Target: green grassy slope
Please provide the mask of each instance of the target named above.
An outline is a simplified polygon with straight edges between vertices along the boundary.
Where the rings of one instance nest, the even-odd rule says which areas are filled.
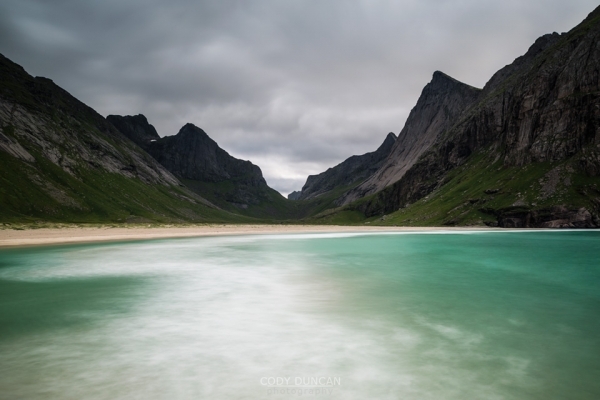
[[[451,171],[446,177],[442,185],[427,196],[412,204],[406,204],[397,211],[387,215],[379,215],[367,219],[359,210],[362,204],[374,199],[375,195],[364,198],[343,208],[333,209],[312,218],[312,222],[348,224],[361,224],[411,226],[475,226],[496,225],[499,216],[521,215],[534,212],[541,216],[549,209],[563,204],[575,209],[583,207],[589,210],[596,208],[600,205],[600,180],[583,173],[573,165],[574,160],[569,160],[559,163],[535,163],[520,167],[504,167],[500,161],[495,161],[495,155],[490,151],[483,151],[472,155],[465,164]]]
[[[0,151],[0,163],[2,170],[0,178],[0,222],[31,222],[40,220],[55,222],[101,223],[116,222],[140,222],[144,221],[163,222],[249,222],[253,220],[209,207],[190,196],[189,192],[180,188],[161,185],[149,185],[137,179],[128,178],[121,175],[103,171],[83,170],[80,175],[81,179],[76,179],[43,157],[37,157],[34,165],[26,164],[6,153]]]
[[[255,220],[219,209],[178,184],[177,180],[137,146],[127,139],[101,116],[48,79],[31,77],[19,66],[0,55],[0,222],[23,222],[38,221],[103,223],[108,222],[139,222],[143,221],[170,222],[251,222]],[[17,147],[25,152],[25,157],[9,150]]]

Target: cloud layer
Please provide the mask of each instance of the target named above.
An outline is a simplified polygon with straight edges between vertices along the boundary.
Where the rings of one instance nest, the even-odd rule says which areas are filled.
[[[320,2],[307,0],[201,1],[171,0],[4,0],[0,6],[0,51],[34,75],[48,77],[102,114],[145,114],[162,136],[175,134],[188,121],[200,126],[225,149],[238,158],[249,159],[260,166],[269,184],[284,194],[300,188],[308,175],[320,172],[354,154],[361,154],[376,149],[389,131],[398,132],[432,73],[438,69],[470,85],[482,87],[494,72],[525,52],[537,37],[549,32],[570,30],[598,5],[594,0],[534,0],[530,1],[446,0],[359,1],[335,0]]]

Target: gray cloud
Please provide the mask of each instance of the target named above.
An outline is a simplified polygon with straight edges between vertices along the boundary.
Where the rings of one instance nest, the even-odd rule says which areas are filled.
[[[0,6],[0,51],[35,75],[49,77],[102,114],[145,114],[162,135],[174,134],[188,121],[201,127],[231,154],[260,165],[269,184],[284,193],[301,187],[307,175],[320,172],[350,156],[376,149],[389,131],[398,132],[434,70],[441,70],[464,82],[481,87],[494,72],[526,51],[537,37],[548,32],[570,30],[598,5],[592,0],[476,1],[413,0],[395,1],[263,1],[107,0],[82,2],[78,0],[4,0]]]

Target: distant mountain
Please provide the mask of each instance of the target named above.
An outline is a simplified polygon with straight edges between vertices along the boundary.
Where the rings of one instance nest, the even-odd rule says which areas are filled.
[[[301,192],[302,191],[294,191],[290,193],[289,193],[287,197],[290,200],[298,200],[300,198]]]
[[[527,53],[496,73],[480,92],[436,72],[414,108],[386,163],[363,184],[346,194],[342,199],[348,210],[361,211],[366,217],[385,216],[386,223],[454,225],[485,224],[509,227],[599,227],[600,221],[600,8],[596,8],[580,25],[564,35],[555,33],[541,37],[531,46]]]
[[[376,151],[360,155],[352,156],[334,167],[330,168],[326,171],[317,175],[310,175],[302,189],[298,194],[294,196],[296,200],[306,200],[311,199],[341,188],[347,189],[360,183],[377,171],[388,156],[396,140],[396,135],[390,132],[386,137],[384,141]]]
[[[20,66],[0,55],[0,171],[0,220],[5,222],[46,220],[63,222],[154,221],[219,221],[234,220],[238,218],[222,211],[197,194],[185,188],[178,179],[149,155],[125,137],[100,115],[46,78],[32,77]]]
[[[251,206],[268,207],[268,203],[285,201],[284,197],[268,186],[259,167],[248,161],[237,159],[226,152],[201,129],[192,124],[186,124],[176,135],[161,137],[143,115],[131,116],[108,115],[107,119],[125,135],[145,150],[163,166],[183,182],[188,188],[205,197],[217,205],[244,213],[268,215],[255,209]]]

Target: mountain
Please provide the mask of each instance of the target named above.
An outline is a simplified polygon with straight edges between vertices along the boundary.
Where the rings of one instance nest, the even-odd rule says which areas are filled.
[[[356,155],[349,158],[337,165],[318,175],[310,175],[298,196],[296,200],[305,200],[317,197],[336,189],[341,188],[346,188],[361,182],[370,176],[379,169],[383,162],[389,154],[396,140],[395,134],[390,132],[386,137],[384,141],[376,151],[360,155]]]
[[[389,224],[438,224],[455,225],[484,224],[507,227],[600,227],[600,73],[600,6],[579,25],[567,33],[546,35],[538,39],[525,54],[496,73],[481,91],[463,88],[463,95],[451,95],[452,101],[427,102],[425,89],[403,130],[387,163],[360,187],[347,194],[344,200],[348,210],[360,211],[367,217],[382,217]],[[433,127],[431,115],[447,115],[441,124]],[[437,73],[428,87],[433,90],[433,83],[447,78]],[[392,165],[393,175],[386,172]],[[431,105],[421,109],[420,103]],[[424,143],[415,147],[417,140]]]
[[[280,194],[268,186],[259,167],[248,161],[237,159],[224,150],[201,129],[188,122],[176,135],[161,137],[143,115],[131,116],[110,115],[106,118],[126,136],[145,150],[165,168],[179,179],[191,190],[208,199],[220,207],[249,215],[267,217],[285,217],[284,213],[276,212],[285,200]]]
[[[301,191],[294,191],[290,193],[289,193],[287,197],[290,200],[298,200],[300,197]]]
[[[452,124],[468,107],[474,103],[480,94],[480,90],[460,82],[441,72],[436,70],[430,83],[425,86],[416,105],[411,111],[404,127],[399,134],[388,158],[365,182],[347,193],[339,200],[339,204],[347,204],[357,199],[379,191],[402,177],[415,163],[424,152],[431,147],[441,133],[448,129]]]
[[[105,119],[109,122],[132,141],[143,149],[148,151],[151,142],[161,139],[153,125],[150,124],[144,115],[140,114],[135,116],[128,116],[108,115]]]
[[[0,220],[5,222],[46,220],[66,222],[155,221],[232,221],[239,218],[219,209],[197,194],[185,188],[180,181],[153,158],[124,136],[110,123],[97,113],[48,79],[30,76],[23,68],[0,54],[0,166]]]
[[[506,227],[600,227],[600,6],[569,33],[542,35],[525,54],[495,73],[482,89],[473,88],[437,70],[425,87],[397,138],[391,133],[377,151],[353,157],[318,175],[308,177],[302,190],[289,195],[301,201],[288,201],[267,185],[258,166],[231,156],[198,127],[188,123],[176,135],[160,137],[144,116],[109,116],[107,120],[48,79],[32,76],[0,54],[0,221],[120,222],[131,221],[255,221],[248,217],[326,223],[368,223],[388,225],[484,225]]]

